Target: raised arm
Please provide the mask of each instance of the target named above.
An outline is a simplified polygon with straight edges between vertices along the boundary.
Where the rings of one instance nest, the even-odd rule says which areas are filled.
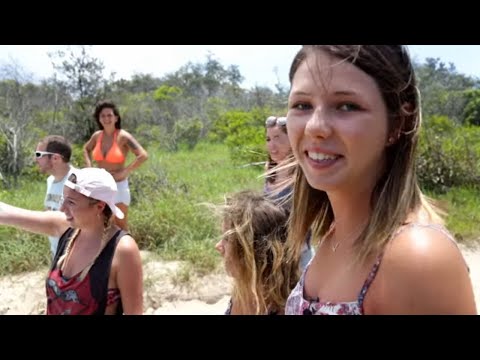
[[[99,133],[97,130],[92,136],[84,145],[83,148],[83,154],[85,163],[85,167],[92,167],[92,163],[91,154],[93,150],[95,147]]]
[[[23,230],[35,233],[58,237],[62,235],[69,226],[64,213],[59,211],[34,211],[16,207],[0,202],[0,225],[12,226]]]
[[[377,293],[380,297],[379,308],[379,313],[388,314],[477,314],[472,284],[468,271],[467,265],[460,250],[453,241],[442,232],[436,229],[421,227],[414,227],[401,233],[393,242],[386,252],[379,271],[379,275],[383,272],[376,288]]]
[[[124,135],[127,147],[136,155],[136,158],[127,166],[125,168],[127,175],[136,169],[148,159],[148,155],[146,151],[131,134],[126,131],[123,131],[123,135]]]
[[[142,263],[138,247],[134,239],[130,235],[125,235],[120,240],[117,246],[115,254],[115,266],[117,269],[116,274],[117,284],[120,291],[124,313],[126,315],[143,315],[143,282]]]

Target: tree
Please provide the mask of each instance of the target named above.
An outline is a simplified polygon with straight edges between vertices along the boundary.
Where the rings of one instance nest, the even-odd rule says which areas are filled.
[[[90,55],[88,52],[89,47],[82,45],[74,48],[68,47],[68,52],[60,51],[48,54],[51,59],[54,69],[64,78],[59,80],[59,85],[65,86],[73,99],[68,112],[72,128],[72,137],[71,141],[78,140],[86,141],[96,129],[96,123],[92,116],[92,110],[95,104],[100,100],[104,98],[109,91],[109,82],[105,80],[103,75],[104,65],[102,61]],[[110,74],[110,82],[113,82],[114,74]]]
[[[454,65],[451,62],[448,66],[437,58],[427,58],[425,64],[415,66],[418,79],[420,92],[422,96],[422,104],[423,114],[426,118],[443,115],[455,120],[459,124],[463,118],[463,111],[467,101],[465,91],[477,85],[477,81],[471,77],[458,73]]]
[[[465,95],[467,99],[467,103],[464,110],[463,117],[463,123],[469,125],[473,125],[480,126],[480,89],[473,89],[465,92]]]
[[[16,186],[28,153],[31,148],[34,135],[26,131],[33,121],[35,92],[36,90],[35,86],[30,82],[31,78],[13,59],[12,62],[4,65],[0,70],[3,79],[7,79],[0,82],[0,134],[4,141],[0,140],[0,144],[4,146],[1,152],[0,166],[3,177],[9,187],[8,178],[13,176],[13,185]]]

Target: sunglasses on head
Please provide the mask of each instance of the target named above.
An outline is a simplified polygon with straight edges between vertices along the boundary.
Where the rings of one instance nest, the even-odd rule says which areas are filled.
[[[69,181],[75,184],[77,183],[77,178],[75,174],[73,173],[69,175],[68,180]]]
[[[36,158],[41,158],[48,155],[53,155],[57,153],[55,153],[43,151],[36,151],[35,154]]]
[[[266,127],[272,127],[276,125],[281,126],[286,126],[287,118],[285,117],[279,117],[271,116],[267,118],[265,123]]]

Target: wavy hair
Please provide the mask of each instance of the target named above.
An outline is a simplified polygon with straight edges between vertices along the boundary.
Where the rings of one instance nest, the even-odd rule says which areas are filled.
[[[286,258],[287,223],[289,214],[287,209],[278,206],[262,194],[249,190],[245,190],[227,197],[221,212],[225,229],[229,229],[223,235],[232,245],[232,260],[238,272],[234,279],[234,287],[232,293],[232,301],[239,306],[241,313],[248,314],[267,314],[271,312],[282,313],[288,296],[298,280],[298,261],[286,262]]]

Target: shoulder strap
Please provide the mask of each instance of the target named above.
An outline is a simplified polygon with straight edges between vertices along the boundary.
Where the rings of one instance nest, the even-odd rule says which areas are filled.
[[[92,268],[92,275],[97,279],[95,284],[91,290],[96,292],[96,298],[99,299],[99,306],[96,314],[100,315],[104,315],[106,310],[108,293],[108,282],[110,274],[113,257],[118,243],[121,238],[129,233],[123,230],[118,230],[102,251],[98,259],[98,260]],[[123,307],[120,298],[120,302],[116,313],[120,316],[123,312]]]
[[[383,257],[383,253],[381,253],[377,258],[372,269],[369,274],[363,285],[359,295],[358,297],[358,301],[359,305],[363,308],[363,302],[366,294],[370,286],[375,278],[379,268],[381,261]]]
[[[68,242],[68,240],[71,236],[74,230],[74,229],[70,227],[63,233],[59,239],[58,243],[57,250],[53,259],[50,270],[54,270],[59,259],[63,254],[66,248],[66,246]]]

